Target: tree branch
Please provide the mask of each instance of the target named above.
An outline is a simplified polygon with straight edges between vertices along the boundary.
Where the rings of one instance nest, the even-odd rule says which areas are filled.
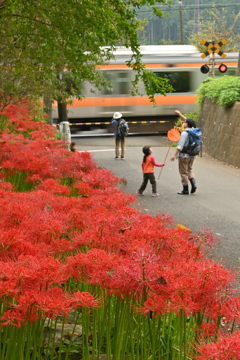
[[[21,18],[29,20],[33,22],[40,23],[47,26],[52,27],[52,25],[43,21],[27,17],[28,16],[24,16],[17,14],[11,14],[15,17]]]
[[[5,0],[0,0],[0,10],[4,9],[4,4]]]

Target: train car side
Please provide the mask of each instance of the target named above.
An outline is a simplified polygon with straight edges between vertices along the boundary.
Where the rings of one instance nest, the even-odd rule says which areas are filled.
[[[150,128],[154,131],[166,131],[173,127],[174,116],[174,109],[178,109],[183,113],[196,111],[196,90],[208,75],[202,74],[200,70],[201,66],[205,64],[194,47],[190,46],[152,46],[146,46],[141,49],[143,56],[143,62],[146,68],[151,70],[158,76],[168,79],[175,90],[176,91],[165,96],[158,94],[155,95],[156,105],[153,105],[145,93],[143,83],[139,83],[139,92],[143,96],[132,96],[132,82],[134,78],[134,72],[126,66],[126,62],[130,57],[129,51],[122,49],[115,54],[115,60],[110,63],[99,68],[105,78],[109,81],[109,85],[100,90],[96,89],[90,83],[84,83],[85,97],[83,100],[72,99],[72,103],[68,107],[68,115],[70,123],[93,125],[97,123],[104,125],[108,125],[109,120],[115,111],[120,111],[128,122],[132,124],[131,128],[133,132],[140,131],[144,131]],[[232,64],[225,59],[225,63],[232,66],[232,68],[236,67],[236,62]],[[54,110],[54,118],[57,118],[57,112]],[[52,107],[56,110],[56,104]]]

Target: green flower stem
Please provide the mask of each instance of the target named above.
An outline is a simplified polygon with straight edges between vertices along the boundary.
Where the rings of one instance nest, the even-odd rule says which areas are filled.
[[[14,185],[14,190],[18,192],[27,192],[32,190],[34,186],[33,185],[31,182],[27,182],[25,181],[26,179],[30,174],[25,171],[18,171],[16,170],[14,174],[15,175],[6,175],[6,181],[9,182]]]
[[[116,314],[115,327],[117,336],[115,338],[114,350],[113,351],[114,360],[121,360],[125,350],[123,346],[124,344],[124,337],[127,336],[127,330],[128,316],[127,312],[128,310],[128,306],[125,301],[121,302],[120,301],[116,309],[119,312]]]
[[[111,359],[112,350],[111,343],[111,308],[111,301],[109,301],[111,299],[108,299],[107,305],[106,308],[106,347],[107,359]]]
[[[82,335],[83,353],[83,357],[85,360],[89,360],[89,339],[90,331],[89,327],[90,321],[88,311],[88,309],[83,309],[82,314]]]
[[[93,336],[92,343],[92,356],[95,357],[96,357],[97,350],[98,344],[98,340],[97,342],[98,336],[98,328],[97,323],[98,325],[97,311],[99,310],[93,310],[92,313],[93,317],[92,322],[92,338]]]
[[[130,358],[133,359],[134,359],[136,354],[135,353],[134,348],[136,340],[134,336],[134,328],[133,326],[134,322],[133,315],[133,311],[134,310],[130,309],[130,313],[129,330],[129,342],[130,348],[129,350],[130,354]]]

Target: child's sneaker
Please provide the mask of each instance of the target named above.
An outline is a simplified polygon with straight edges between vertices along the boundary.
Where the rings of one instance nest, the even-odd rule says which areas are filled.
[[[159,196],[159,193],[152,193],[152,195],[153,197],[158,196]]]
[[[141,196],[145,196],[144,195],[143,191],[142,193],[138,191],[136,193]]]

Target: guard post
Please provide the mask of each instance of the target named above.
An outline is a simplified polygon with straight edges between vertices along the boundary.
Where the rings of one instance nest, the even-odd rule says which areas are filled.
[[[69,125],[69,122],[65,122],[67,121],[63,122],[62,121],[59,125],[58,123],[58,128],[59,134],[61,138],[61,140],[65,142],[68,149],[71,142],[71,133]]]

